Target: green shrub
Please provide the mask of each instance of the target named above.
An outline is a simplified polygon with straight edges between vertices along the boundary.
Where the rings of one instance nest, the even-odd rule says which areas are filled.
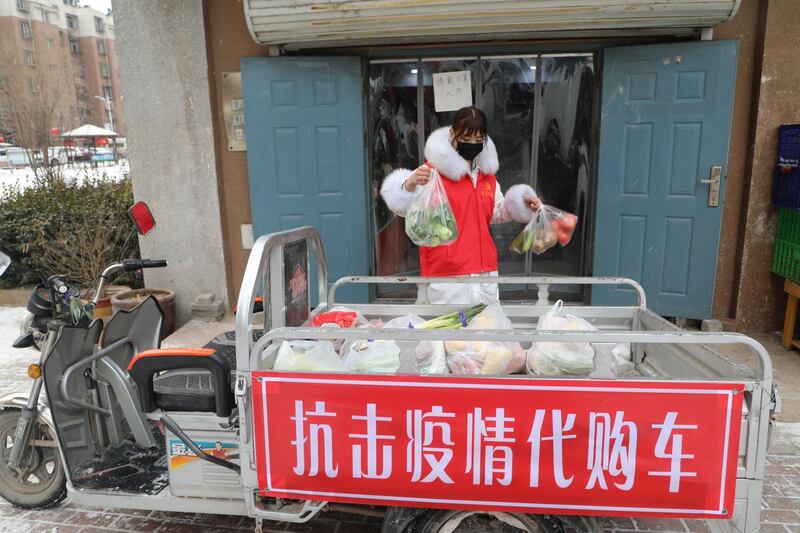
[[[0,249],[11,256],[13,264],[40,271],[46,276],[58,273],[67,275],[70,280],[85,286],[90,285],[106,265],[122,258],[139,257],[138,240],[135,236],[127,240],[134,228],[126,210],[134,203],[130,176],[118,180],[86,178],[80,183],[62,180],[38,180],[29,188],[14,186],[0,190]],[[38,283],[38,275],[11,267],[0,281],[0,288]],[[114,281],[131,282],[124,279]]]

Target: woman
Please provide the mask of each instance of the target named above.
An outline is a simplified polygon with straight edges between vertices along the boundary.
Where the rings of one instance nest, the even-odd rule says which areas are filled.
[[[452,126],[438,129],[429,136],[425,148],[426,163],[415,170],[398,169],[388,175],[381,186],[381,194],[388,207],[399,216],[405,216],[413,199],[420,194],[432,176],[432,169],[439,173],[459,229],[457,241],[449,245],[420,248],[421,274],[428,277],[465,276],[497,276],[498,261],[496,248],[489,230],[490,225],[514,220],[521,223],[530,222],[533,212],[541,208],[541,203],[532,187],[523,184],[512,186],[504,196],[496,180],[499,163],[495,146],[487,134],[487,121],[484,113],[475,107],[470,106],[460,109],[455,115]],[[427,288],[427,299],[420,289],[420,300],[436,304],[457,304],[496,303],[500,300],[497,284],[459,284],[431,283]]]

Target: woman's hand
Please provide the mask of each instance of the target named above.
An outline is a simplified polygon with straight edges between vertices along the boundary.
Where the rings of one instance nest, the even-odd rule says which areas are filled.
[[[430,180],[431,168],[425,165],[422,165],[415,170],[406,180],[403,185],[404,189],[409,192],[413,192],[416,188],[417,185],[426,185]]]
[[[528,193],[523,196],[524,201],[531,211],[537,212],[541,209],[542,203],[540,199],[536,196],[532,194]]]

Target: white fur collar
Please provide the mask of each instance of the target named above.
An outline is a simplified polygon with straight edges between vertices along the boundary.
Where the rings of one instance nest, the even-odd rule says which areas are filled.
[[[424,153],[427,161],[443,175],[452,180],[457,181],[469,173],[470,169],[467,161],[461,157],[453,147],[450,140],[449,133],[450,127],[446,126],[438,129],[431,133],[426,143]],[[499,169],[499,163],[496,149],[492,140],[487,136],[483,149],[476,159],[476,164],[481,171],[487,174],[496,174]]]

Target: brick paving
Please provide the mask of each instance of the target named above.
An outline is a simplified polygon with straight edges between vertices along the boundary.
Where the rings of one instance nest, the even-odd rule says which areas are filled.
[[[115,509],[111,510],[83,508],[67,503],[53,509],[36,511],[18,510],[0,498],[0,532],[27,533],[41,532],[62,533],[124,532],[129,533],[191,533],[238,532],[253,531],[254,521],[245,517]],[[800,533],[800,424],[777,424],[767,465],[762,504],[762,533]],[[307,524],[264,523],[265,533],[285,532],[304,533],[379,533],[382,519],[334,512],[320,514]],[[606,533],[710,533],[707,523],[700,520],[674,520],[647,518],[602,518],[598,520],[599,531]]]

